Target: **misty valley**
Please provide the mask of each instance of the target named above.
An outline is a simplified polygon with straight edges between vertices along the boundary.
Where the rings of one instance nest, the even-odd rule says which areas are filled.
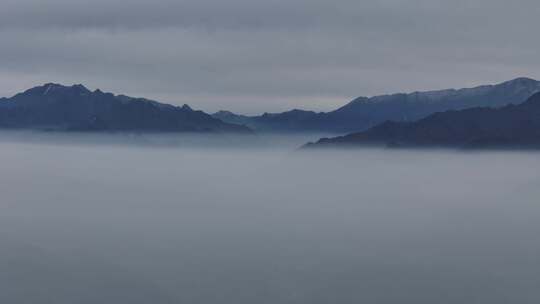
[[[539,184],[540,180],[540,82],[527,78],[518,78],[497,84],[466,88],[360,97],[330,112],[295,110],[251,116],[221,110],[212,114],[191,108],[89,89],[82,85],[65,86],[51,82],[0,100],[0,194],[0,303],[92,304],[97,303],[271,303],[421,303],[536,303],[540,297],[539,243],[535,234],[540,228]]]
[[[540,243],[536,241],[540,225],[540,188],[540,154],[535,152],[467,151],[451,149],[428,150],[369,148],[358,150],[297,150],[304,143],[324,135],[271,136],[229,136],[147,135],[143,136],[4,132],[0,134],[0,157],[2,164],[0,175],[0,269],[1,303],[307,303],[471,303],[535,303],[538,298]]]
[[[540,304],[540,44],[534,33],[540,26],[540,0],[0,0],[0,304]]]

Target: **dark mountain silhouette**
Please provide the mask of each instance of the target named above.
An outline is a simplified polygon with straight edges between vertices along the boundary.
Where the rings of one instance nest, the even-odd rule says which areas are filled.
[[[450,110],[458,110],[475,107],[499,107],[511,104],[519,104],[535,93],[540,92],[540,82],[529,78],[520,78],[495,85],[488,85],[457,90],[453,89],[445,90],[376,96],[371,98],[360,97],[333,112],[319,113],[309,111],[295,110],[282,113],[272,114],[265,113],[259,116],[245,116],[223,111],[213,114],[213,116],[227,122],[244,124],[258,131],[283,132],[318,132],[350,133],[364,130],[388,120],[405,122],[418,120],[434,113]]]
[[[240,115],[227,111],[220,111],[213,114],[212,116],[226,122],[246,125],[255,130],[260,131],[276,132],[291,131],[296,131],[300,132],[305,131],[314,131],[318,129],[314,127],[313,128],[309,127],[311,121],[316,117],[322,114],[314,112],[295,109],[290,111],[279,113],[265,113],[259,116],[248,116]]]
[[[12,97],[0,99],[0,128],[15,129],[41,129],[65,131],[128,131],[151,132],[251,132],[247,127],[224,122],[201,111],[195,111],[186,105],[178,107],[141,98],[134,98],[122,95],[115,95],[97,90],[91,91],[82,85],[65,86],[50,83],[42,86],[35,87]]]
[[[540,148],[540,93],[537,93],[520,105],[510,105],[500,108],[475,108],[456,111],[450,111],[433,114],[416,122],[386,122],[365,131],[340,137],[320,139],[317,143],[310,143],[305,147],[347,147],[369,145],[381,145],[393,147],[444,147],[477,148]]]

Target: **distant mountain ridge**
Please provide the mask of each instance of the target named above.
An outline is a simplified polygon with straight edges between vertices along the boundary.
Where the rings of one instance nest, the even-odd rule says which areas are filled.
[[[91,91],[82,85],[65,86],[59,84],[49,83],[42,86],[35,87],[18,94],[10,98],[0,98],[0,128],[7,129],[41,129],[65,131],[126,131],[149,132],[234,132],[247,133],[252,132],[247,127],[224,122],[201,111],[192,110],[188,105],[179,107],[142,98],[134,98],[123,95],[115,95],[111,93],[105,93],[100,90]]]
[[[518,105],[510,105],[500,108],[479,107],[461,110],[436,113],[415,122],[394,122],[388,121],[364,131],[334,138],[324,138],[315,143],[311,143],[305,146],[306,148],[349,147],[369,146],[371,145],[393,147],[446,147],[469,148],[540,148],[540,92],[531,97],[525,102]]]
[[[264,132],[267,131],[275,131],[280,132],[296,131],[300,132],[305,131],[318,131],[317,128],[310,128],[309,123],[313,118],[323,114],[304,110],[296,109],[280,113],[265,113],[259,116],[248,116],[240,115],[227,111],[220,111],[212,114],[212,116],[226,122],[246,125],[255,130]]]
[[[434,113],[478,107],[487,107],[496,108],[511,104],[519,104],[535,93],[540,92],[540,82],[529,78],[518,78],[503,83],[456,90],[455,89],[375,96],[370,98],[360,97],[331,112],[318,112],[296,109],[281,113],[268,113],[258,116],[245,116],[226,111],[221,111],[211,115],[191,109],[187,104],[181,107],[161,103],[151,100],[107,93],[97,90],[91,91],[82,85],[67,86],[51,83],[32,88],[9,98],[0,98],[0,128],[9,129],[39,129],[73,131],[196,132],[236,132],[245,133],[254,130],[264,132],[322,132],[344,134],[362,131],[386,121],[409,122],[424,118]]]
[[[317,113],[312,111],[294,110],[282,113],[270,114],[266,113],[259,116],[246,116],[224,111],[216,112],[213,116],[227,122],[244,124],[257,131],[270,132],[323,132],[346,133],[361,131],[388,120],[405,122],[418,120],[434,113],[452,110],[458,110],[475,107],[499,107],[511,104],[519,104],[534,94],[540,91],[540,81],[528,78],[518,78],[513,80],[494,85],[487,85],[471,88],[394,94],[369,97],[360,97],[333,111]]]

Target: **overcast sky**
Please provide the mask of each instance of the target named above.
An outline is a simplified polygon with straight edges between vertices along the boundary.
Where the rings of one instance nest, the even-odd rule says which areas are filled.
[[[343,104],[354,97],[406,91],[460,87],[499,82],[520,76],[540,78],[540,44],[537,33],[540,26],[540,0],[218,0],[0,0],[0,96],[9,96],[26,88],[48,82],[68,84],[81,83],[90,88],[149,98],[176,104],[188,103],[195,108],[212,112],[223,108],[242,113],[274,112],[294,108],[327,110]]]

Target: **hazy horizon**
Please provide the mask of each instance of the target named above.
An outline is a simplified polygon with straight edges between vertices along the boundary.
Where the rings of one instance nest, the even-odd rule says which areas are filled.
[[[388,93],[467,87],[504,81],[517,77],[540,78],[540,66],[536,58],[539,42],[525,33],[540,26],[536,13],[540,8],[539,1],[520,0],[511,5],[503,0],[446,1],[440,0],[373,0],[367,1],[277,0],[273,1],[245,0],[160,0],[151,2],[138,0],[50,0],[45,3],[37,0],[2,0],[3,8],[0,13],[0,59],[0,96],[8,96],[34,85],[48,82],[69,83],[82,83],[90,87],[133,96],[139,96],[179,105],[186,103],[209,113],[224,109],[246,114],[282,111],[293,108],[303,108],[317,111],[333,109],[358,96],[370,96]]]

